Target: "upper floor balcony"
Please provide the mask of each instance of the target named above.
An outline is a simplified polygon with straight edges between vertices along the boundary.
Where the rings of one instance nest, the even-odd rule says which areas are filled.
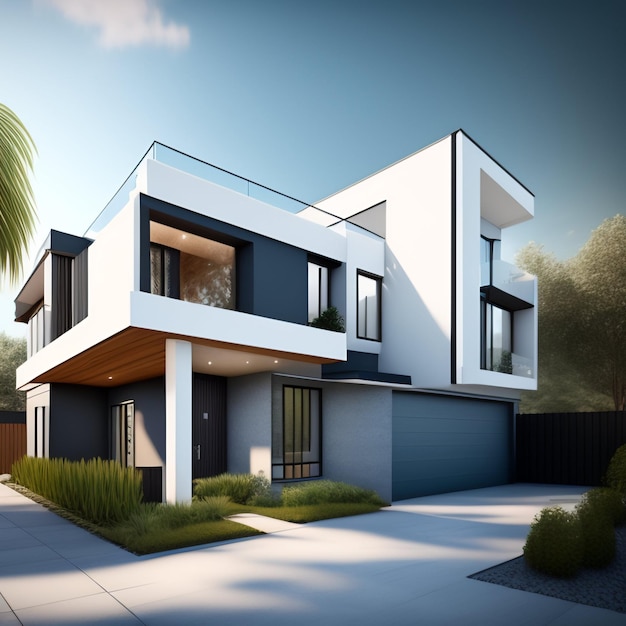
[[[536,277],[507,262],[499,260],[481,263],[481,291],[489,295],[489,300],[495,303],[500,302],[505,305],[507,309],[518,310],[535,306]]]

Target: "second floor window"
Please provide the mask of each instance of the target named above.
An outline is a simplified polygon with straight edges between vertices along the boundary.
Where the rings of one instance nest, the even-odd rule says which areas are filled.
[[[209,239],[162,225],[151,226],[150,263],[150,275],[151,293],[220,308],[235,309],[235,264],[236,252],[234,247]]]
[[[481,335],[481,367],[488,370],[511,374],[512,369],[513,336],[512,327],[513,314],[508,311],[483,300],[481,304],[482,330]]]
[[[381,341],[381,302],[382,278],[359,271],[357,275],[357,337],[376,341]]]
[[[329,277],[330,271],[328,267],[310,261],[308,264],[308,322],[310,323],[321,315],[329,306],[329,292],[330,282]]]

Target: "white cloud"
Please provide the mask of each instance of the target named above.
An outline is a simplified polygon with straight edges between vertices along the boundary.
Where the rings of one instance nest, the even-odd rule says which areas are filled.
[[[65,18],[78,24],[97,28],[99,32],[99,44],[106,48],[121,48],[146,44],[176,48],[183,48],[188,46],[190,39],[190,33],[187,26],[164,20],[162,13],[154,0],[41,0],[46,4],[61,12]]]

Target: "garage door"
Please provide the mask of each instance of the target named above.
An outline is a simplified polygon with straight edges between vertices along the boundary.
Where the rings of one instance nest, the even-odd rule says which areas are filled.
[[[393,392],[393,438],[392,442],[393,458],[392,464],[393,500],[397,500],[426,495],[505,484],[511,481],[513,462],[513,407],[512,403],[402,392]]]

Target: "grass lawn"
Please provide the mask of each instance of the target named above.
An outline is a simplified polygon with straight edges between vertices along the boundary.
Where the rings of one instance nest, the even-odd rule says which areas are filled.
[[[141,514],[126,522],[107,526],[95,524],[84,520],[52,502],[18,484],[7,484],[12,488],[79,526],[136,554],[141,555],[194,546],[255,536],[263,533],[246,525],[221,518],[212,520],[199,520],[187,514],[189,509],[195,507],[183,507],[152,505],[142,505]],[[264,507],[236,504],[229,501],[221,512],[223,517],[237,513],[252,513],[296,523],[302,523],[375,512],[381,509],[381,505],[366,502],[305,504],[297,506],[282,506]],[[161,515],[164,511],[171,515]]]

